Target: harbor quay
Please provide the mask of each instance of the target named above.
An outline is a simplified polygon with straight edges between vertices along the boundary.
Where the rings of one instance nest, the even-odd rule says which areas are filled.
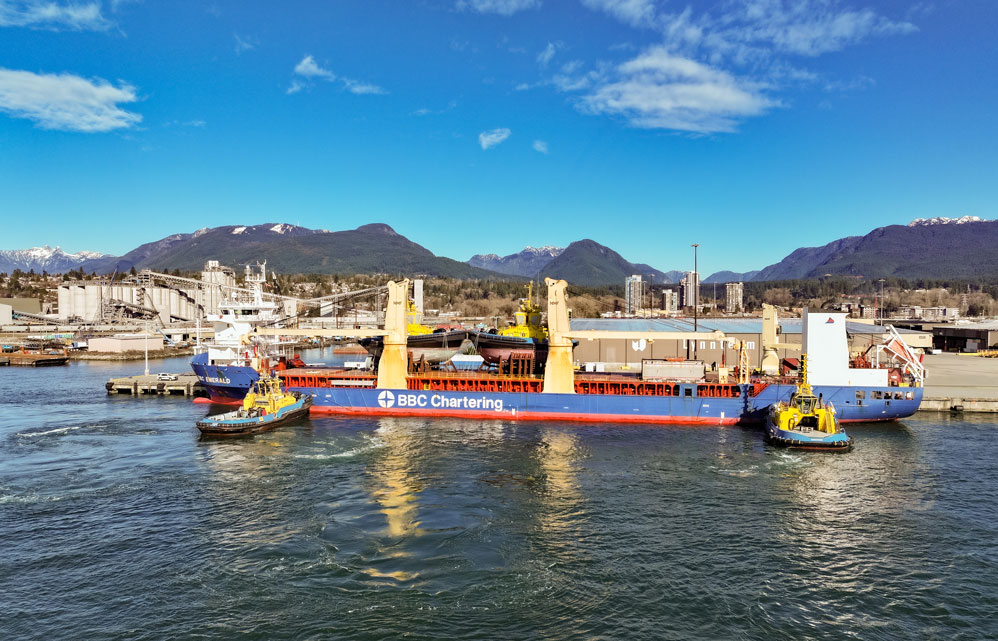
[[[927,372],[924,394],[920,409],[924,412],[947,412],[998,413],[998,359],[967,354],[943,353],[926,355],[924,362]]]

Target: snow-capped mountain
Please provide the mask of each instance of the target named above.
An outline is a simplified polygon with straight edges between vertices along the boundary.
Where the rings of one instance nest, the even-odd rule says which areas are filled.
[[[85,261],[102,257],[105,254],[89,251],[82,251],[75,253],[67,253],[58,246],[54,247],[46,246],[20,250],[0,250],[0,272],[9,273],[16,269],[26,272],[32,270],[38,273],[45,271],[49,273],[62,273],[76,268]]]
[[[538,248],[528,246],[520,252],[503,257],[494,254],[476,255],[466,262],[470,265],[507,274],[523,276],[533,276],[544,266],[563,252],[564,248],[552,246],[545,246]]]
[[[954,224],[956,225],[977,222],[986,222],[982,218],[975,216],[963,216],[957,218],[941,217],[927,218],[918,218],[911,221],[907,226],[910,227]]]

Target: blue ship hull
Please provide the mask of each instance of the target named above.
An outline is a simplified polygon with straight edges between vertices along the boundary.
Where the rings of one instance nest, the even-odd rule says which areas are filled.
[[[766,429],[766,439],[768,443],[778,446],[799,449],[835,451],[845,451],[851,448],[853,441],[844,431],[840,430],[833,434],[823,434],[819,435],[805,434],[799,431],[781,429],[770,423]]]
[[[362,388],[288,387],[313,397],[313,411],[341,414],[406,416],[445,416],[483,419],[592,421],[652,423],[707,424],[713,425],[762,423],[767,420],[769,406],[781,400],[787,400],[796,388],[792,385],[770,385],[755,396],[750,395],[751,386],[742,386],[741,398],[699,397],[696,384],[681,384],[678,396],[660,396],[478,392],[391,390]],[[814,386],[814,394],[821,394],[824,402],[834,404],[840,422],[896,420],[915,414],[921,401],[922,388],[873,388]]]
[[[251,367],[245,366],[217,366],[208,364],[208,353],[202,353],[194,356],[190,362],[191,367],[206,390],[212,402],[221,403],[228,403],[241,402],[250,388],[259,378],[259,373]]]

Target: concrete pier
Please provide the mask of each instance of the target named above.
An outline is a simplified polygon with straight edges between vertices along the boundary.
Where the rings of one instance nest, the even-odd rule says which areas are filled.
[[[919,411],[938,412],[998,413],[998,359],[947,353],[935,355],[926,355],[924,362],[927,372],[923,398]]]
[[[159,380],[157,375],[141,375],[110,379],[105,385],[108,394],[155,395],[203,396],[207,394],[194,373],[175,374],[177,380]]]

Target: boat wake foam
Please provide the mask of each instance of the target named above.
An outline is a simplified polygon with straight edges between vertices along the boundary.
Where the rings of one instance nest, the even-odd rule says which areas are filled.
[[[25,432],[17,433],[16,436],[26,438],[30,438],[58,434],[62,434],[81,429],[82,429],[86,426],[74,426],[59,428],[37,432]]]

